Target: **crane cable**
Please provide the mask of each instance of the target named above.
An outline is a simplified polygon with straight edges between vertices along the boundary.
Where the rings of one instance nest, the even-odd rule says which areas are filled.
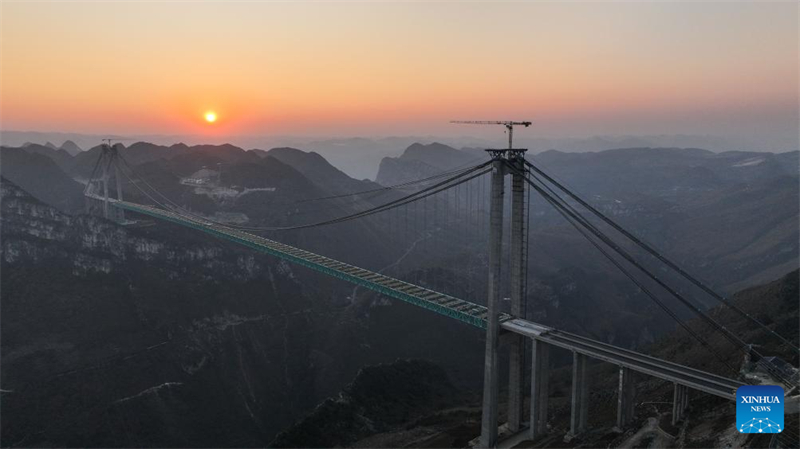
[[[525,160],[525,165],[540,175],[587,209],[593,214],[622,234],[666,265],[678,273],[693,284],[708,294],[718,301],[727,306],[736,312],[741,316],[764,329],[772,335],[783,341],[796,351],[800,351],[800,348],[764,324],[754,317],[747,313],[715,291],[705,283],[693,276],[674,262],[649,245],[626,230],[588,203],[555,180],[533,164]]]

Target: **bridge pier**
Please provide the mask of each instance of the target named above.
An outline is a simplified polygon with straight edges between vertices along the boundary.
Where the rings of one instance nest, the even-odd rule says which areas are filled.
[[[549,385],[549,345],[536,339],[532,340],[531,362],[532,366],[531,375],[530,423],[529,430],[531,439],[535,439],[547,433],[547,416]]]
[[[499,386],[498,354],[499,342],[499,309],[502,248],[504,178],[506,173],[504,162],[501,158],[495,158],[492,164],[490,218],[489,271],[487,307],[485,359],[484,364],[484,379],[480,447],[489,448],[496,446],[498,434],[498,408]]]
[[[686,409],[688,409],[689,399],[689,388],[685,386],[684,385],[683,401],[682,405],[683,407],[683,411],[682,416],[685,415]]]
[[[674,386],[672,415],[672,425],[676,425],[679,421],[683,419],[688,403],[688,387],[675,383]]]
[[[630,368],[620,366],[619,371],[618,402],[616,428],[621,431],[633,420],[635,411],[635,383],[634,378],[635,374]]]
[[[586,362],[586,356],[573,351],[572,391],[571,408],[571,423],[569,436],[574,437],[584,432],[587,428],[588,416],[588,390]]]
[[[98,214],[98,211],[102,209],[102,201],[88,196],[84,196],[85,206],[85,213],[91,215]]]

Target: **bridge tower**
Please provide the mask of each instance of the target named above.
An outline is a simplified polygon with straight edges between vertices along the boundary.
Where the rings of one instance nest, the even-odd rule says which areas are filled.
[[[511,315],[521,318],[526,316],[526,291],[525,287],[527,250],[526,216],[525,211],[527,200],[525,195],[524,162],[525,149],[513,148],[510,140],[508,149],[487,149],[492,158],[492,167],[490,201],[489,273],[487,306],[488,310],[484,372],[484,383],[480,445],[487,448],[496,446],[498,435],[498,407],[499,385],[498,353],[500,345],[499,327],[501,270],[503,257],[502,250],[505,184],[505,175],[511,175],[511,233],[510,240],[511,262],[510,270],[511,280]],[[506,334],[509,350],[509,365],[508,429],[515,433],[522,429],[522,424],[525,389],[524,375],[525,371],[525,337],[517,334]]]
[[[124,212],[121,208],[110,207],[110,202],[119,201],[123,201],[122,184],[120,173],[118,151],[118,145],[111,145],[110,141],[105,138],[106,142],[101,145],[101,153],[95,169],[92,173],[88,182],[85,194],[88,213],[96,213],[97,209],[101,208],[103,218],[110,219],[121,223],[125,221]],[[109,197],[109,182],[112,175],[112,170],[115,182],[116,192],[116,199]],[[102,186],[102,193],[98,194],[95,190],[97,182]],[[99,179],[95,178],[97,167],[101,170]]]
[[[525,193],[524,160],[526,149],[513,148],[513,129],[516,124],[527,127],[532,123],[528,121],[455,121],[451,123],[505,126],[508,137],[508,149],[486,149],[492,159],[490,207],[489,265],[487,306],[488,312],[484,372],[484,385],[480,447],[495,447],[498,436],[498,407],[499,385],[498,354],[500,343],[499,327],[501,271],[505,184],[505,176],[511,174],[511,206],[510,267],[511,315],[520,318],[526,318],[527,235],[525,210],[528,203]],[[506,334],[509,350],[509,375],[508,428],[514,434],[523,428],[522,422],[525,391],[524,373],[526,337]],[[546,368],[547,354],[540,350],[538,359],[541,371]]]

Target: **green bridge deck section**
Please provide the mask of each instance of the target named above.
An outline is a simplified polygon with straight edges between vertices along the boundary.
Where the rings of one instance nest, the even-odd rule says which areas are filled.
[[[259,236],[201,220],[187,217],[164,209],[122,201],[114,201],[109,204],[122,209],[154,217],[198,230],[215,236],[280,258],[364,287],[390,297],[409,303],[464,322],[485,330],[488,311],[486,307],[412,284],[372,271],[364,269]],[[500,316],[501,323],[513,318],[503,312]]]

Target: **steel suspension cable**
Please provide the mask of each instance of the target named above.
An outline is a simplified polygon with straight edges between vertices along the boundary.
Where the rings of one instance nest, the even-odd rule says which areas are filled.
[[[526,181],[573,227],[590,243],[610,262],[677,323],[688,332],[690,336],[696,340],[710,352],[722,363],[728,368],[734,372],[738,373],[738,370],[733,367],[714,350],[709,343],[696,332],[686,323],[682,320],[662,301],[649,289],[644,285],[627,269],[596,241],[586,230],[580,227],[585,225],[574,218],[567,210],[575,212],[573,208],[556,194],[544,183],[540,179],[534,178],[551,193],[544,192],[526,177]]]
[[[705,283],[693,276],[670,259],[665,256],[648,244],[629,232],[584,200],[530,162],[525,161],[525,165],[543,177],[584,207],[597,217],[622,234],[646,251],[712,297],[730,308],[746,319],[762,328],[775,337],[787,344],[796,351],[800,351],[800,348],[764,324],[754,317],[747,313],[715,291]]]
[[[524,290],[525,294],[525,298],[522,298],[523,304],[526,304],[525,311],[525,315],[523,318],[527,319],[530,313],[531,313],[527,306],[527,300],[529,281],[529,260],[530,238],[530,231],[531,227],[530,220],[530,215],[531,205],[530,196],[531,186],[526,184],[525,187],[524,196],[526,204],[526,208],[525,229],[523,234],[525,237],[525,242],[523,246],[524,255],[523,260]]]
[[[615,252],[637,268],[652,280],[668,292],[714,328],[719,331],[739,350],[745,354],[753,354],[761,358],[765,357],[761,353],[729,331],[725,326],[720,324],[662,281],[639,263],[626,251],[620,247],[573,209],[570,207],[561,210],[574,219],[607,245]],[[550,195],[536,185],[527,177],[524,179],[541,195],[547,199]],[[795,382],[785,377],[780,373],[775,370],[774,374],[789,385],[795,385]],[[533,173],[528,173],[539,182],[545,184],[540,179],[536,178]],[[517,170],[512,167],[513,172]]]
[[[124,158],[121,158],[131,171],[146,185],[161,197],[188,215],[207,222],[233,229],[253,231],[281,231],[303,229],[332,224],[359,218],[389,209],[391,207],[400,206],[424,198],[423,194],[429,191],[441,188],[454,181],[462,177],[487,166],[490,162],[486,162],[466,170],[445,180],[399,199],[380,205],[368,210],[341,217],[310,224],[282,227],[251,227],[234,225],[218,222],[194,213],[182,207],[159,192],[140,176],[138,176],[133,168]],[[155,202],[163,207],[165,207],[159,202]],[[148,195],[151,200],[153,200],[152,196]]]
[[[84,189],[83,195],[84,194],[85,196],[91,184],[101,160],[102,160],[103,154],[102,149],[101,152],[94,165],[87,183]]]
[[[473,171],[479,170],[482,166],[478,166],[469,172],[460,174],[438,184],[409,195],[400,199],[381,205],[371,209],[350,215],[316,223],[287,227],[263,228],[255,228],[261,230],[280,231],[302,229],[309,228],[347,221],[371,215],[394,208],[403,206],[423,199],[436,193],[450,189],[462,183],[488,172],[488,170],[460,179]],[[228,225],[221,224],[223,227]]]
[[[119,155],[123,162],[131,171],[135,176],[154,192],[175,208],[181,211],[186,215],[215,224],[235,229],[253,231],[252,232],[302,229],[297,227],[252,227],[242,226],[219,222],[193,212],[173,201],[161,193],[150,184],[142,176],[138,174],[134,168],[125,158]],[[479,167],[478,166],[463,170],[459,170],[459,174],[449,179],[455,179],[459,176],[467,173]],[[338,218],[331,220],[333,221],[339,220]],[[148,196],[152,201],[152,196]],[[163,207],[163,204],[157,203]],[[417,194],[422,191],[414,193]],[[166,209],[170,209],[168,206]],[[406,197],[412,196],[413,194]]]
[[[465,168],[457,169],[440,173],[435,175],[420,179],[392,185],[356,192],[344,194],[320,197],[296,201],[296,203],[302,203],[319,201],[357,196],[366,194],[400,189],[406,187],[427,182],[445,177],[469,170],[472,167],[467,167]]]
[[[632,256],[576,212],[566,209],[565,212],[585,227],[593,234],[630,263],[635,266],[660,286],[685,305],[696,314],[723,333],[733,343],[740,347],[747,347],[747,344],[729,331],[726,327],[717,322],[706,314],[700,309],[636,261]],[[533,183],[527,176],[526,181],[542,196],[549,195]]]
[[[465,247],[469,250],[474,241],[472,239],[474,231],[472,220],[474,216],[474,206],[472,202],[473,181],[466,184],[467,195],[466,203],[467,205],[467,210],[465,218],[465,223],[467,227],[466,232],[466,238]],[[475,302],[474,294],[472,268],[474,264],[473,258],[468,255],[464,258],[467,262],[466,273],[468,283],[467,296],[468,300]]]
[[[171,207],[166,206],[157,200],[140,186],[131,178],[129,174],[124,171],[125,170],[120,169],[124,176],[128,179],[129,183],[135,187],[143,194],[157,205],[167,210]]]

